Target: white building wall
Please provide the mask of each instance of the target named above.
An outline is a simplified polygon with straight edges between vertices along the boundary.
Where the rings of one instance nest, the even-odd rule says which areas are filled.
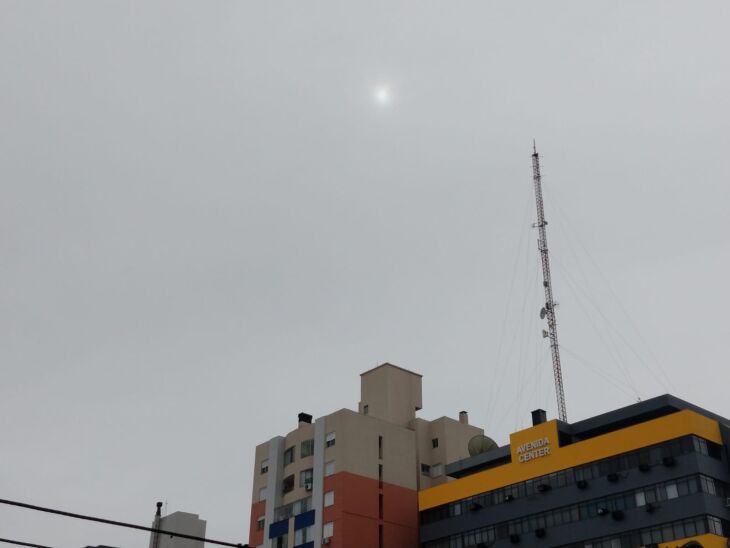
[[[206,528],[206,521],[199,518],[198,514],[193,514],[185,512],[175,512],[161,518],[159,529],[179,533],[205,538]],[[204,542],[161,534],[160,533],[158,548],[204,548]]]

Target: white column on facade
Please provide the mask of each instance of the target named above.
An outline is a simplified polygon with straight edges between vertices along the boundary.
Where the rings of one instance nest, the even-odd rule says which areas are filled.
[[[315,420],[314,427],[313,479],[312,500],[312,507],[315,511],[315,516],[313,538],[315,547],[322,546],[323,507],[324,485],[324,464],[325,442],[325,416]]]
[[[266,500],[264,530],[264,540],[263,545],[269,547],[273,547],[273,543],[269,538],[269,527],[274,521],[274,509],[281,505],[282,496],[281,492],[281,488],[283,477],[283,456],[285,441],[284,437],[278,436],[271,439],[269,443],[269,468],[266,489]]]

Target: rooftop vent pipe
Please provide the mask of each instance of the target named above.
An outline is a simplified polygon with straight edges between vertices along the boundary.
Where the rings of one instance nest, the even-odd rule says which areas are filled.
[[[543,423],[547,421],[546,415],[546,411],[542,409],[537,409],[531,412],[532,417],[532,421],[533,427]]]

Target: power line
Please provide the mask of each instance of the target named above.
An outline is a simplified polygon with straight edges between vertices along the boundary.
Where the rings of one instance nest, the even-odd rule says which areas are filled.
[[[235,548],[249,548],[249,544],[232,543],[221,541],[170,531],[154,528],[118,521],[101,518],[33,505],[12,500],[0,499],[0,504],[4,504],[48,513],[101,523],[140,530],[149,532],[153,532],[191,540],[204,541],[202,542]],[[28,546],[39,546],[32,544],[25,544]],[[49,547],[39,547],[43,548]]]
[[[30,547],[37,548],[52,548],[47,546],[39,544],[24,542],[10,539],[0,538],[0,542],[5,543],[17,545]]]

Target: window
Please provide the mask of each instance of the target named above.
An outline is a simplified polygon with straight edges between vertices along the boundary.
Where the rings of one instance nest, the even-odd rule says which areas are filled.
[[[260,470],[260,474],[264,474],[268,472],[269,462],[268,458],[261,460]]]
[[[293,517],[300,514],[306,512],[311,509],[312,503],[312,497],[310,496],[303,499],[298,500],[291,504],[292,510],[291,510]]]
[[[283,457],[283,462],[284,466],[286,466],[294,462],[294,447],[291,447],[285,450]]]
[[[430,465],[421,463],[421,471],[422,475],[424,475],[429,476],[430,474],[431,469]]]
[[[714,479],[706,476],[700,476],[700,480],[702,487],[701,491],[708,493],[712,495],[717,495],[717,490]],[[683,494],[680,489],[680,496],[684,495]]]
[[[263,530],[264,528],[265,522],[265,518],[262,516],[257,519],[256,526],[256,530],[259,531]]]
[[[288,546],[288,534],[285,534],[280,536],[275,539],[275,548],[287,548]]]
[[[335,462],[334,460],[325,463],[324,471],[324,475],[325,477],[333,475],[335,472]]]
[[[266,500],[266,486],[265,486],[259,489],[259,499],[257,500],[261,501]]]
[[[323,538],[330,538],[334,536],[334,526],[333,522],[328,522],[323,525]]]
[[[368,415],[369,411],[369,406],[367,405],[363,405],[363,413],[364,415]]]
[[[294,488],[294,476],[293,474],[289,476],[288,476],[283,480],[282,485],[282,492],[285,494],[291,492]]]
[[[313,469],[301,470],[299,478],[300,478],[299,485],[301,487],[308,487],[311,489],[313,478]]]
[[[443,475],[443,465],[441,464],[436,464],[431,467],[431,477],[435,478]]]
[[[432,441],[432,447],[434,448],[438,448],[439,446],[439,442],[438,438],[433,438]]]
[[[295,540],[294,542],[295,546],[300,546],[298,545],[304,544],[313,540],[313,526],[309,526],[295,531]]]
[[[639,507],[645,506],[646,502],[646,498],[644,493],[643,491],[639,491],[635,493],[635,498],[636,506]]]
[[[667,500],[668,499],[673,499],[678,497],[678,492],[676,483],[671,483],[666,485]]]
[[[334,495],[335,495],[334,491],[329,491],[324,494],[324,507],[332,506],[334,503]]]
[[[285,505],[275,508],[273,521],[276,522],[295,516],[308,511],[312,509],[312,496],[308,496],[301,499]]]
[[[336,442],[335,436],[335,432],[331,432],[326,434],[325,441],[325,446],[327,447],[331,447],[335,445],[335,440]]]
[[[303,458],[313,455],[314,449],[314,439],[310,439],[302,442],[300,448],[300,457]]]

